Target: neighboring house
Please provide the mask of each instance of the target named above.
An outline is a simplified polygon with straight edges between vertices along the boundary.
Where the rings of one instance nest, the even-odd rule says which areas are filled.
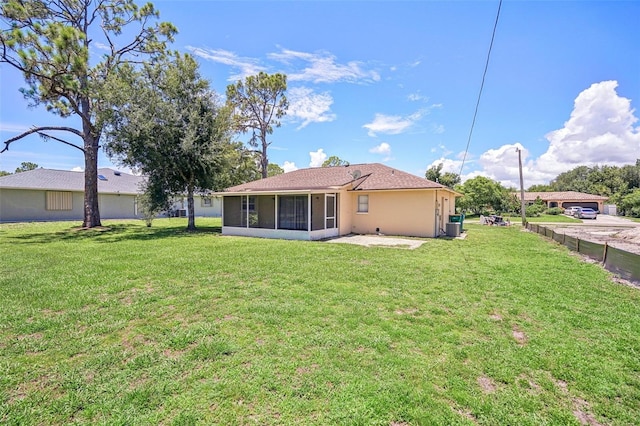
[[[57,170],[41,168],[0,177],[0,222],[82,220],[84,215],[84,172]],[[120,172],[107,168],[102,168],[98,170],[99,177],[98,186],[100,215],[102,219],[138,218],[137,197],[144,178]]]
[[[525,204],[533,204],[539,198],[543,201],[548,208],[559,207],[564,209],[575,206],[586,207],[592,208],[600,212],[604,212],[604,202],[609,198],[602,196],[570,191],[566,191],[562,192],[524,192]],[[520,200],[520,193],[516,192],[515,194],[518,200]]]
[[[0,177],[0,222],[46,221],[69,220],[82,220],[84,215],[84,172],[57,170],[39,168],[33,170]],[[99,206],[101,219],[129,219],[141,217],[138,204],[138,196],[141,192],[141,185],[145,178],[102,167],[98,172],[98,188]],[[195,196],[195,206],[196,216],[208,216],[219,217],[221,213],[221,199],[211,196]],[[186,210],[186,199],[183,206]]]
[[[450,214],[455,214],[455,197],[461,195],[442,185],[381,164],[360,164],[353,165],[302,169],[232,187],[217,195],[223,196],[223,234],[288,239],[315,240],[349,234],[381,234],[402,236],[435,237],[444,234]]]
[[[194,195],[194,213],[196,217],[220,217],[222,213],[222,197],[211,194],[205,195]],[[165,215],[177,217],[187,217],[187,197],[177,196],[179,197],[175,197],[174,201],[169,211],[165,213]]]

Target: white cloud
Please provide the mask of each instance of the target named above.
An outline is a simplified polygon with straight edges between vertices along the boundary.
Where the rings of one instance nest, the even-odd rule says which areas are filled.
[[[574,108],[568,121],[566,121],[563,128],[548,133],[546,137],[550,144],[548,149],[536,162],[536,168],[552,177],[580,165],[592,166],[597,164],[624,165],[640,157],[640,128],[633,126],[637,121],[629,99],[621,97],[616,93],[617,81],[603,81],[592,85],[577,96],[574,103]]]
[[[507,144],[495,149],[488,150],[479,157],[478,162],[481,166],[485,175],[497,181],[506,186],[519,186],[519,176],[518,149],[522,150],[521,155],[524,163],[529,155],[529,152],[519,143],[514,144]]]
[[[311,159],[309,165],[311,167],[321,167],[323,163],[326,159],[327,158],[327,154],[323,152],[323,148],[319,149],[315,152],[309,152],[310,158]]]
[[[385,156],[383,160],[385,162],[386,162],[392,159],[391,156],[391,147],[388,143],[384,142],[382,142],[382,143],[370,149],[369,152],[371,153],[384,155]]]
[[[413,93],[408,95],[408,100],[416,102],[415,101],[427,100],[428,98],[425,97],[418,93]]]
[[[79,166],[78,166],[71,168],[71,171],[80,172],[84,171],[83,167]]]
[[[331,95],[327,92],[319,94],[314,93],[312,89],[299,87],[290,89],[287,95],[290,105],[286,116],[296,122],[302,121],[298,129],[303,128],[309,124],[315,122],[329,122],[335,120],[336,115],[329,111],[333,102]]]
[[[521,150],[521,155],[523,167],[524,183],[525,188],[538,183],[546,183],[544,173],[541,173],[532,166],[532,161],[527,161],[530,155],[529,151],[520,143],[505,144],[495,149],[491,149],[481,154],[479,158],[473,162],[478,164],[481,168],[477,170],[461,175],[462,182],[478,176],[484,176],[496,181],[506,187],[520,188],[519,173],[518,150]],[[465,164],[469,164],[472,157],[468,155]],[[458,158],[462,158],[463,152],[458,154]],[[458,174],[461,161],[457,161],[458,165]]]
[[[248,76],[256,75],[261,71],[266,71],[265,67],[258,65],[257,60],[250,58],[239,57],[235,53],[221,49],[206,49],[190,46],[186,46],[186,49],[196,56],[206,60],[230,66],[238,70],[237,73],[229,77],[228,81],[236,81],[241,80]]]
[[[375,116],[374,120],[370,123],[363,125],[363,127],[368,129],[368,135],[374,137],[379,133],[388,134],[399,134],[411,127],[415,122],[408,117],[404,118],[400,116],[391,116],[377,113]]]
[[[633,125],[639,120],[634,114],[630,100],[619,96],[615,90],[618,85],[617,81],[604,81],[592,85],[577,96],[574,103],[574,108],[563,128],[550,132],[546,135],[549,145],[548,150],[537,158],[530,158],[530,152],[519,143],[507,144],[487,151],[480,155],[477,161],[481,169],[461,176],[463,181],[479,175],[486,176],[497,181],[506,186],[519,188],[519,172],[517,147],[521,150],[524,184],[525,188],[535,184],[546,184],[562,173],[581,165],[592,167],[596,165],[606,165],[621,166],[633,163],[640,155],[640,128]]]
[[[287,75],[289,81],[311,81],[315,83],[355,82],[376,82],[380,80],[380,76],[375,70],[365,70],[363,62],[351,61],[345,64],[336,63],[337,58],[333,55],[325,52],[319,53],[313,53],[301,52],[285,49],[281,49],[280,53],[270,53],[268,57],[288,65],[301,61],[308,64],[301,72],[288,72]]]
[[[434,166],[438,166],[439,164],[443,164],[441,172],[446,174],[447,172],[459,174],[462,161],[449,159],[444,157],[442,157],[436,160],[435,160],[430,164],[427,167],[425,171],[429,169]]]
[[[285,173],[292,171],[298,170],[298,168],[295,164],[294,162],[285,161],[282,166],[281,166]]]
[[[381,144],[370,149],[369,152],[378,154],[389,155],[391,152],[391,148],[389,144],[385,142],[382,142]]]
[[[375,137],[378,133],[387,134],[399,134],[406,131],[425,116],[431,113],[432,109],[441,107],[441,104],[435,104],[428,107],[422,108],[415,112],[405,117],[395,115],[375,114],[373,121],[362,126],[363,127],[368,129],[368,136]]]

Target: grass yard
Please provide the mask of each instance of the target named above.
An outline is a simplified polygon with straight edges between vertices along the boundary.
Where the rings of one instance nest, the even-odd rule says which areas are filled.
[[[582,223],[582,220],[564,215],[557,215],[541,214],[540,216],[532,217],[526,217],[527,222],[536,223]],[[521,223],[521,215],[515,215],[510,218],[512,223]]]
[[[611,282],[601,267],[583,262],[564,248],[517,227],[485,227],[465,224],[469,236],[464,240],[433,239],[416,250],[219,236],[219,221],[197,219],[201,232],[185,233],[186,219],[167,219],[146,228],[142,222],[108,222],[109,231],[74,231],[70,223],[9,224],[0,226],[0,423],[12,425],[72,424],[181,425],[199,424],[368,425],[443,425],[638,424],[640,420],[640,290]]]

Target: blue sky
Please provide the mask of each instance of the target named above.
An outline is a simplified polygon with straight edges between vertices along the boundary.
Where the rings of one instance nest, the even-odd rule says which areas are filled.
[[[258,71],[287,73],[290,110],[281,127],[274,130],[268,158],[288,170],[318,165],[328,156],[335,155],[352,163],[378,162],[422,176],[428,167],[443,161],[445,170],[460,173],[499,1],[447,2],[415,1],[287,1],[271,2],[176,1],[162,0],[154,2],[163,20],[174,23],[180,32],[171,48],[197,56],[203,74],[218,93],[224,94],[227,85]],[[512,187],[518,184],[517,146],[523,150],[525,186],[545,182],[578,165],[632,165],[640,155],[640,127],[637,110],[640,94],[640,1],[504,1],[502,8],[477,118],[462,174],[465,179],[482,174]],[[60,124],[60,120],[41,109],[29,110],[18,89],[24,85],[20,74],[0,64],[0,138],[4,140],[33,125]],[[55,142],[43,142],[36,136],[15,143],[0,158],[0,169],[12,171],[23,161],[32,161],[46,168],[82,169],[82,152]],[[101,168],[118,163],[100,156]],[[98,44],[92,53],[99,55]]]

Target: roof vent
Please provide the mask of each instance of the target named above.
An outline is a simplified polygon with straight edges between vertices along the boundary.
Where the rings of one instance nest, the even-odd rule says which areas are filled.
[[[114,175],[117,176],[121,176],[121,172],[119,171],[114,171]]]
[[[107,181],[108,179],[103,175],[98,175],[99,180]]]

